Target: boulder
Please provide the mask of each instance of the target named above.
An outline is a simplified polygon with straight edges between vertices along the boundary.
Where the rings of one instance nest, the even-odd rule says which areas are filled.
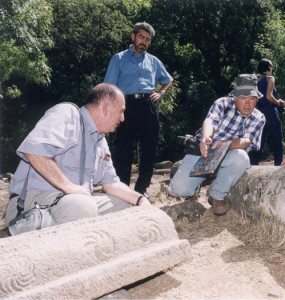
[[[154,167],[156,168],[154,169],[170,169],[173,165],[174,164],[170,161],[162,161],[164,162],[160,162],[156,163]]]
[[[263,218],[267,223],[275,227],[282,236],[285,236],[285,167],[267,166],[253,166],[247,170],[237,183],[230,191],[226,199],[230,206],[235,209],[246,214],[252,218],[257,219]]]

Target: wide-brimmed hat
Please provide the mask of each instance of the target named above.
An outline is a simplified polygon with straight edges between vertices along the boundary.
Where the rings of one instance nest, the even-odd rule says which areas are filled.
[[[263,94],[258,91],[257,84],[257,78],[256,74],[240,74],[237,79],[236,84],[234,90],[229,93],[229,95],[236,97],[243,96],[254,96],[258,98],[264,97],[263,96]]]

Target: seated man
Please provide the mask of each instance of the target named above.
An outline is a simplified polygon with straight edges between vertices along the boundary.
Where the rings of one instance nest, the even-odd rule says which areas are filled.
[[[202,156],[206,158],[209,147],[217,150],[224,141],[231,141],[230,149],[221,163],[217,171],[216,177],[209,189],[209,197],[208,201],[213,207],[214,215],[221,216],[227,213],[228,209],[224,199],[232,186],[234,186],[239,179],[250,165],[247,152],[252,149],[259,149],[261,141],[261,135],[265,122],[265,118],[263,114],[255,108],[257,101],[262,95],[258,92],[256,75],[252,74],[243,74],[238,77],[237,83],[235,88],[228,96],[220,98],[213,103],[203,124],[201,132],[200,143],[200,151]],[[181,164],[170,183],[172,191],[175,195],[182,197],[193,196],[197,188],[206,178],[204,177],[189,177],[190,171],[201,156],[187,154],[184,158]]]
[[[108,146],[104,134],[115,130],[118,124],[124,120],[125,100],[124,96],[118,88],[110,84],[102,83],[92,89],[85,105],[79,108],[70,103],[61,103],[49,109],[36,125],[16,151],[22,159],[11,181],[10,188],[11,197],[7,207],[5,219],[6,224],[17,215],[18,211],[25,211],[33,207],[34,202],[44,205],[51,204],[60,193],[65,194],[51,210],[52,216],[56,224],[107,213],[127,208],[131,205],[149,204],[148,200],[142,195],[132,190],[126,185],[121,183],[114,170]],[[99,185],[103,186],[103,191],[108,194],[92,195],[93,185]],[[18,200],[24,198],[24,203]]]

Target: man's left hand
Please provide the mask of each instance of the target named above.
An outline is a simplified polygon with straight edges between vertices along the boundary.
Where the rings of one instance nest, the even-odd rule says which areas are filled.
[[[155,102],[159,100],[161,97],[162,96],[161,93],[157,92],[155,92],[155,91],[150,94],[150,99]]]

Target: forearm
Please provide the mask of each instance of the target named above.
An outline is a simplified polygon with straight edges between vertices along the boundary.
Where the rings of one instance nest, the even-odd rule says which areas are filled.
[[[160,88],[159,92],[163,91],[167,92],[166,91],[171,87],[172,83],[167,83],[169,84],[162,84]]]
[[[171,85],[171,83],[167,84],[162,84],[159,90],[160,91],[155,91],[150,94],[150,99],[153,101],[157,101],[164,95]]]
[[[141,196],[141,194],[135,191],[130,188],[125,184],[121,182],[114,182],[116,183],[107,184],[103,185],[103,189],[106,193],[119,198],[133,205],[136,205],[139,197]],[[143,203],[149,202],[147,198],[143,197],[140,202]]]
[[[212,138],[212,137],[214,133],[214,128],[210,120],[208,119],[206,119],[203,124],[201,132],[201,139],[206,138]]]
[[[279,99],[277,99],[271,94],[267,95],[268,102],[269,101],[275,105],[278,106],[282,106],[283,104],[283,100]]]
[[[49,157],[32,155],[26,153],[25,155],[28,160],[33,168],[47,181],[53,186],[59,190],[60,190],[67,194],[75,193],[79,193],[88,194],[86,188],[83,189],[82,187],[73,183],[65,176],[56,163],[53,158]]]
[[[284,101],[275,97],[273,93],[275,84],[275,79],[274,77],[270,77],[268,80],[267,90],[266,92],[266,96],[267,100],[276,106],[284,106]]]
[[[251,143],[250,139],[246,138],[242,138],[234,140],[233,140],[231,144],[230,149],[246,149]]]

